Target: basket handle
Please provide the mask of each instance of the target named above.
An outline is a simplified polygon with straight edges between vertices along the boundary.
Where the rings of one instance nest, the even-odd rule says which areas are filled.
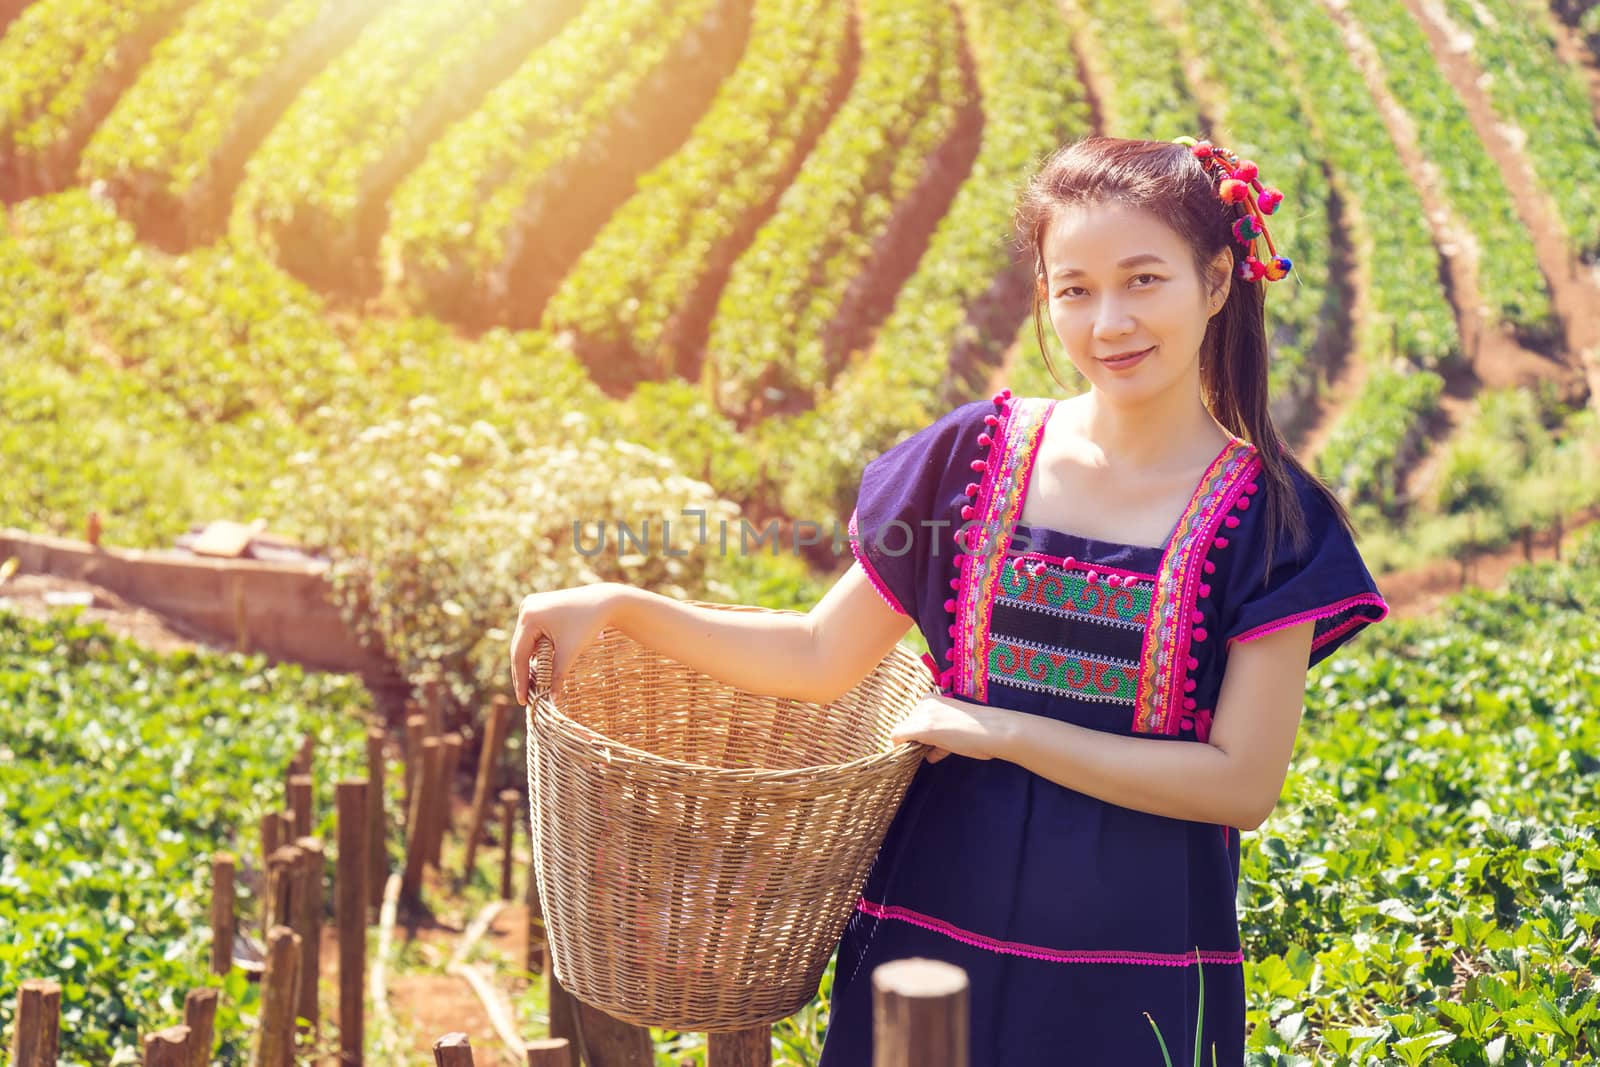
[[[530,705],[541,696],[549,697],[551,692],[551,678],[553,674],[554,658],[554,643],[548,635],[541,633],[536,636],[533,654],[529,663],[529,678],[528,701]]]

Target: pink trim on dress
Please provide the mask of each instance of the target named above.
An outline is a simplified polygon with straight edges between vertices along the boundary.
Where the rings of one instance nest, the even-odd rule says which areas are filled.
[[[1381,621],[1388,615],[1389,607],[1380,595],[1369,593],[1363,593],[1332,604],[1300,612],[1261,624],[1230,639],[1228,643],[1251,641],[1305,621],[1325,618],[1337,615],[1354,606],[1367,605],[1378,607],[1381,613],[1375,618],[1358,616],[1325,633],[1314,641],[1312,648],[1317,648],[1356,625]]]
[[[889,607],[898,613],[909,617],[910,613],[899,603],[867,558],[859,542],[857,519],[858,509],[853,509],[848,525],[848,532],[853,555],[860,563],[872,586]]]
[[[1157,966],[1193,966],[1196,960],[1195,953],[1179,954],[1144,952],[1133,950],[1062,950],[1016,942],[1003,941],[968,931],[949,923],[903,907],[876,904],[863,897],[857,903],[857,910],[880,919],[894,918],[944,935],[971,946],[999,953],[1061,963],[1103,963]],[[1242,963],[1242,951],[1200,951],[1199,958],[1206,963],[1229,964]]]
[[[1130,577],[1144,582],[1154,582],[1158,578],[1155,574],[1133,571],[1095,563],[1090,563],[1073,558],[1069,562],[1067,558],[1036,551],[1030,551],[1014,554],[1011,558],[1020,559],[1040,560],[1063,568],[1087,571],[1091,570],[1102,576]]]

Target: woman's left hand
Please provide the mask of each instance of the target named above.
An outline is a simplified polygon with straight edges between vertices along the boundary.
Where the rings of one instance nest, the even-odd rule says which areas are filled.
[[[976,759],[992,759],[999,753],[1003,740],[1004,710],[930,694],[915,706],[906,718],[894,727],[890,739],[895,743],[916,741],[933,746],[935,750],[926,756],[929,763],[935,763],[952,753]]]

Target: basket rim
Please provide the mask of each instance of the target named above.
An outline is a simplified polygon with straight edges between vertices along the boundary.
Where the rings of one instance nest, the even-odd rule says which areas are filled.
[[[777,769],[726,768],[665,757],[612,738],[562,712],[547,691],[535,694],[526,707],[526,720],[530,726],[536,713],[547,715],[556,726],[590,747],[608,746],[616,749],[622,755],[644,764],[665,770],[692,770],[724,782],[746,784],[780,784],[809,778],[822,771],[838,774],[872,770],[881,765],[896,765],[903,761],[920,758],[932,747],[922,742],[910,741],[842,763],[817,763],[795,768]],[[529,728],[528,734],[531,739],[534,732]]]

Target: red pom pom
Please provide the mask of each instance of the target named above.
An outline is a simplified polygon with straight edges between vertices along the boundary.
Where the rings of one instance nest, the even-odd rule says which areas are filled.
[[[1264,214],[1269,215],[1273,214],[1283,199],[1283,194],[1275,188],[1269,187],[1260,192],[1257,196],[1257,205]]]
[[[1230,204],[1243,202],[1249,194],[1249,186],[1244,182],[1231,178],[1222,180],[1218,188],[1218,195],[1225,202]]]
[[[946,599],[944,606],[944,610],[948,612],[953,612],[956,608],[957,603],[955,599]]]
[[[978,444],[983,447],[988,447],[992,442],[992,438],[986,433],[980,433],[976,440]]]
[[[1258,168],[1256,163],[1245,159],[1229,176],[1240,181],[1249,182],[1254,181],[1258,175]]]
[[[1213,155],[1214,147],[1208,140],[1201,140],[1191,149],[1197,159],[1208,159]]]

